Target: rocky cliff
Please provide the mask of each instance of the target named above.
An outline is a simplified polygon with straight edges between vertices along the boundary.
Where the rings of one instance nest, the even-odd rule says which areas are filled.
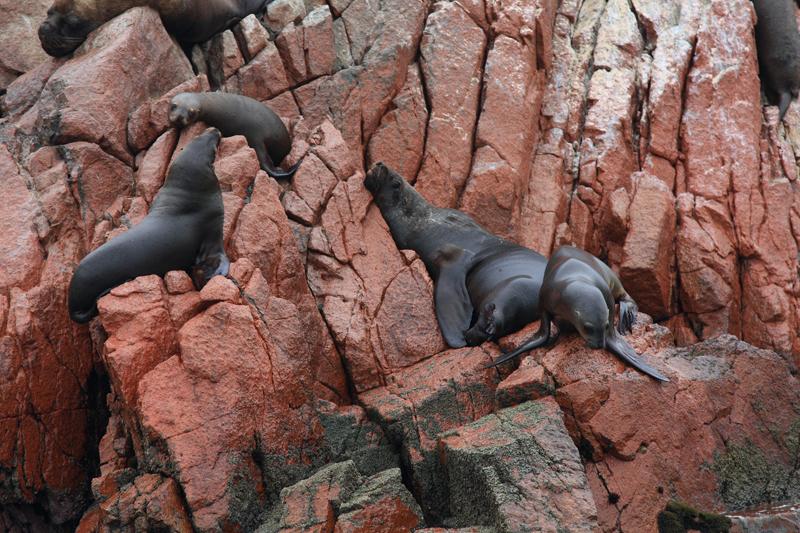
[[[656,517],[672,499],[717,512],[800,498],[800,387],[794,366],[800,361],[800,190],[797,185],[800,108],[795,102],[781,125],[774,108],[763,108],[749,0],[276,0],[262,18],[252,16],[205,44],[185,51],[169,37],[154,11],[137,7],[95,31],[71,59],[45,60],[9,84],[2,98],[0,168],[4,192],[0,219],[0,529],[12,531],[447,531],[656,531]],[[416,254],[397,249],[363,182],[366,169],[380,160],[400,171],[433,203],[465,210],[489,229],[546,254],[564,242],[584,247],[610,263],[643,311],[630,342],[672,380],[661,386],[573,337],[534,352],[514,369],[484,370],[499,346],[447,350],[434,318],[431,281]],[[180,132],[167,128],[166,111],[172,94],[211,88],[241,93],[266,102],[293,128],[294,146],[287,163],[305,159],[291,183],[277,182],[260,171],[256,156],[241,137],[223,139],[215,166],[224,192],[226,249],[233,263],[229,279],[216,278],[198,293],[185,273],[137,278],[100,299],[100,317],[87,327],[70,323],[66,308],[66,285],[82,256],[143,219],[173,157],[202,127]],[[38,62],[24,30],[37,9],[32,2],[0,60],[2,86]],[[500,344],[508,350],[533,332],[532,326]]]

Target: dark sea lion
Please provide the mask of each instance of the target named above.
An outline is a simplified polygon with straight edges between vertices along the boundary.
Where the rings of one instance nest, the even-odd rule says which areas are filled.
[[[78,323],[89,322],[97,313],[97,299],[115,287],[139,276],[155,274],[162,276],[171,270],[184,270],[191,273],[196,286],[200,288],[215,275],[227,275],[229,262],[223,248],[223,225],[224,211],[220,187],[213,168],[216,151],[221,135],[217,129],[211,128],[191,141],[177,157],[170,168],[164,185],[155,197],[148,215],[131,229],[104,244],[83,258],[73,275],[69,289],[69,316]]]
[[[551,339],[551,320],[555,320],[560,332],[570,328],[576,329],[592,349],[606,348],[634,367],[660,381],[670,381],[665,376],[642,361],[633,349],[620,334],[629,333],[635,321],[637,306],[625,290],[616,274],[600,260],[585,251],[569,246],[562,246],[553,255],[548,262],[540,292],[541,322],[539,331],[528,341],[517,349],[500,357],[489,366],[495,366],[512,359],[525,352],[545,344]],[[619,334],[614,327],[613,321],[616,301],[620,303]]]
[[[262,169],[275,178],[290,178],[300,165],[301,160],[285,172],[277,166],[291,150],[291,141],[288,130],[278,115],[262,103],[246,96],[221,92],[205,92],[203,93],[180,93],[173,98],[170,106],[169,115],[170,125],[179,128],[183,128],[194,122],[201,121],[210,126],[218,128],[225,137],[240,135],[245,136],[249,144],[256,152]]]
[[[755,31],[760,69],[764,80],[768,95],[773,102],[778,101],[780,121],[782,120],[792,100],[800,91],[800,37],[795,16],[795,8],[793,0],[753,0],[757,16]]]
[[[398,248],[415,250],[424,263],[435,284],[434,296],[437,319],[447,344],[453,348],[479,344],[486,340],[493,340],[518,330],[538,318],[538,296],[547,260],[540,254],[489,233],[462,211],[434,207],[400,176],[379,162],[368,173],[365,182],[389,227]]]
[[[38,32],[43,49],[52,56],[59,57],[69,54],[82,44],[90,32],[131,8],[141,6],[148,6],[158,11],[167,30],[181,42],[188,44],[206,41],[214,35],[224,30],[250,14],[260,12],[266,5],[269,0],[55,0],[47,13],[47,18],[40,26]]]

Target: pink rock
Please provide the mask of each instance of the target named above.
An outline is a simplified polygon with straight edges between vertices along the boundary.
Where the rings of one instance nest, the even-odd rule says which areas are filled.
[[[311,78],[332,73],[336,60],[336,49],[334,44],[333,25],[333,19],[329,6],[326,4],[309,12],[303,21],[303,42],[306,58],[307,76]]]
[[[223,138],[220,143],[217,157],[214,163],[214,170],[223,191],[231,191],[237,196],[243,199],[247,196],[247,191],[252,182],[254,177],[260,171],[260,165],[254,150],[250,148],[245,137],[239,135],[234,137]]]
[[[193,76],[192,70],[184,54],[164,30],[158,15],[155,11],[143,8],[135,8],[111,21],[92,34],[69,61],[52,75],[42,91],[36,126],[40,136],[54,143],[65,143],[75,141],[88,141],[98,143],[103,149],[124,162],[131,163],[133,159],[128,149],[126,130],[128,114],[151,97],[165,93]],[[141,35],[148,35],[149,39],[141,39]]]
[[[673,264],[671,254],[675,233],[675,224],[676,220],[674,196],[661,180],[649,175],[640,175],[637,181],[637,188],[630,207],[630,228],[626,237],[622,264],[620,268],[620,277],[626,289],[637,302],[642,311],[651,315],[657,320],[666,318],[672,311]]]
[[[137,191],[141,194],[147,202],[151,203],[164,182],[171,157],[177,143],[178,135],[175,130],[169,130],[158,138],[146,152],[138,163],[136,172],[134,176]]]
[[[567,433],[558,404],[551,397],[498,411],[460,428],[441,435],[439,440],[440,460],[449,480],[450,513],[456,525],[462,526],[479,523],[510,531],[541,531],[565,529],[590,532],[597,529],[597,512],[578,451]],[[518,453],[520,449],[535,449],[538,453]],[[503,497],[509,491],[514,492],[514,498]],[[558,471],[553,471],[553,463],[558,464]]]
[[[429,16],[420,46],[422,55],[421,68],[430,105],[426,147],[421,170],[417,180],[417,189],[431,202],[440,207],[453,207],[467,179],[472,148],[472,132],[476,118],[486,36],[481,28],[477,26],[459,4],[447,2],[437,2],[433,13]]]
[[[193,282],[187,273],[183,271],[171,271],[164,276],[164,280],[167,292],[170,294],[183,294],[194,290]]]
[[[253,13],[244,18],[232,29],[244,57],[245,61],[249,62],[262,50],[267,47],[270,41],[268,33],[259,20]]]
[[[223,85],[225,81],[232,76],[244,65],[245,61],[235,37],[231,30],[226,30],[216,35],[204,45],[204,49],[208,62],[210,79],[213,85],[218,86]]]
[[[506,407],[532,400],[536,400],[553,394],[555,390],[555,384],[544,368],[532,358],[528,357],[521,362],[519,368],[499,384],[495,394],[498,405],[502,407]]]
[[[415,181],[421,164],[424,147],[428,114],[418,67],[413,65],[409,67],[405,85],[393,102],[395,108],[384,115],[380,126],[370,140],[367,155],[369,168],[380,161],[384,163],[411,182]]]
[[[42,49],[36,31],[38,21],[44,19],[50,3],[48,0],[37,0],[29,2],[19,3],[5,0],[0,8],[4,14],[3,20],[0,24],[0,70],[8,71],[15,77],[32,69],[41,63],[49,60],[47,55]],[[2,83],[2,88],[6,87],[9,83]]]
[[[268,42],[264,48],[247,64],[238,70],[234,77],[227,81],[226,86],[230,92],[236,92],[255,99],[262,100],[273,97],[289,88],[290,84],[277,48],[272,42]]]
[[[222,276],[215,276],[206,284],[200,292],[200,296],[203,301],[212,303],[219,302],[230,302],[235,304],[241,302],[241,298],[239,290],[232,281]]]
[[[0,208],[0,234],[4,237],[0,241],[0,253],[5,258],[0,280],[0,285],[4,290],[16,286],[27,289],[35,285],[38,281],[44,258],[34,226],[38,209],[26,186],[26,179],[6,149],[3,146],[0,150],[0,172],[5,178],[5,200]]]

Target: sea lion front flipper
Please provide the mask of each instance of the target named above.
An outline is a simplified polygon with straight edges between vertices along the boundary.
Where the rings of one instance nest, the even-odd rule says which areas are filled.
[[[488,368],[495,367],[516,357],[527,351],[537,348],[547,343],[550,337],[550,315],[546,312],[542,314],[539,330],[535,333],[533,337],[515,350],[511,352],[504,354],[490,364],[483,368]]]
[[[475,255],[466,250],[452,245],[447,245],[442,248],[436,260],[439,271],[435,284],[434,297],[436,314],[443,336],[449,347],[458,348],[466,346],[465,331],[469,328],[473,312],[473,306],[466,285],[466,277]]]
[[[667,382],[671,381],[657,370],[643,362],[633,348],[627,342],[624,338],[615,334],[605,340],[607,349],[619,357],[625,362],[642,372],[662,382]]]
[[[623,297],[619,299],[619,320],[617,330],[624,335],[630,333],[634,324],[635,324],[638,310],[638,307],[634,300],[626,293]]]

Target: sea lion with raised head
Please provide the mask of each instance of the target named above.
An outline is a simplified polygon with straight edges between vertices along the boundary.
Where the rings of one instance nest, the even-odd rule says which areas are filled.
[[[670,381],[665,376],[642,361],[633,349],[620,334],[629,333],[635,321],[637,306],[625,290],[616,274],[600,260],[585,251],[569,246],[561,246],[548,261],[539,295],[541,322],[539,330],[532,338],[517,349],[500,357],[489,366],[495,366],[512,359],[525,352],[545,344],[551,339],[551,321],[555,320],[560,332],[574,327],[592,349],[607,349],[632,366],[660,381]],[[614,327],[613,321],[616,302],[620,305],[619,332]]]
[[[538,296],[547,260],[540,254],[489,233],[466,214],[457,210],[437,208],[428,203],[405,179],[379,162],[368,173],[365,182],[390,229],[398,248],[416,250],[435,283],[434,300],[437,318],[447,344],[453,348],[478,345],[486,340],[493,340],[518,330],[538,318]]]
[[[57,57],[68,55],[83,43],[89,33],[103,24],[133,7],[148,6],[158,11],[168,32],[175,36],[178,41],[187,44],[202,42],[231,26],[249,14],[261,11],[270,0],[55,0],[47,13],[47,18],[40,26],[38,32],[43,49],[52,56]]]
[[[155,274],[161,276],[172,270],[183,270],[191,273],[196,287],[200,288],[215,275],[227,275],[229,264],[223,245],[223,226],[224,210],[220,187],[213,168],[216,151],[221,135],[217,129],[210,128],[188,144],[171,165],[164,185],[154,199],[148,215],[131,229],[107,242],[83,258],[74,273],[69,286],[69,316],[78,323],[89,322],[97,313],[97,299],[115,287],[139,276]]]
[[[262,169],[275,178],[289,178],[295,173],[302,160],[284,172],[277,166],[291,150],[291,141],[288,130],[278,115],[261,102],[245,96],[221,92],[205,92],[203,93],[180,93],[172,99],[169,111],[169,120],[171,125],[177,128],[183,128],[194,122],[201,121],[220,130],[223,136],[243,135],[256,152]]]
[[[795,16],[795,6],[793,0],[753,0],[757,16],[755,32],[760,69],[765,83],[768,97],[779,106],[779,120],[782,120],[792,100],[800,91],[800,36]]]

